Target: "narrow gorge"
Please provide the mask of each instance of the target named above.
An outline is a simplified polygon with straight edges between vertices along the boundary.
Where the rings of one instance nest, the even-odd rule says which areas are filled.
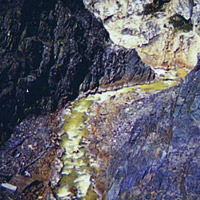
[[[200,1],[196,0],[76,0],[72,1],[66,0],[24,0],[8,1],[0,0],[0,136],[0,199],[5,200],[15,199],[76,200],[192,200],[200,199],[199,183],[200,179],[200,153],[199,149],[200,135],[200,52]]]

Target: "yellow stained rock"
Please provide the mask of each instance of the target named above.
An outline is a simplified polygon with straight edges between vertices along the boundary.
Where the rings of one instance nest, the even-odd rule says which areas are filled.
[[[98,199],[98,194],[96,194],[95,185],[91,182],[91,178],[96,175],[101,173],[101,169],[98,162],[99,156],[104,150],[106,155],[106,153],[109,148],[105,149],[102,145],[100,152],[97,148],[98,157],[96,154],[95,156],[90,153],[88,146],[91,141],[87,139],[90,137],[86,121],[89,122],[91,114],[89,112],[91,111],[92,105],[107,105],[111,104],[113,106],[110,107],[111,111],[115,113],[117,109],[117,106],[122,105],[126,102],[127,97],[134,96],[134,99],[142,98],[144,94],[149,93],[147,92],[154,93],[166,89],[178,84],[178,81],[174,80],[155,80],[153,83],[124,88],[113,91],[108,91],[89,95],[85,98],[81,98],[73,102],[71,107],[71,112],[64,112],[69,113],[63,116],[65,122],[63,125],[63,129],[65,133],[62,136],[62,140],[61,145],[65,150],[64,154],[62,158],[64,165],[62,172],[62,177],[59,185],[55,191],[57,195],[57,199],[61,199],[70,200],[74,195],[78,198],[85,200],[94,200]],[[112,120],[111,118],[106,120]]]

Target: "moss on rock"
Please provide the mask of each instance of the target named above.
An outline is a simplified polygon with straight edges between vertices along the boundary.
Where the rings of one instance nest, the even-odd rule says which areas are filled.
[[[191,20],[187,20],[181,16],[179,15],[175,15],[173,16],[169,19],[169,23],[173,25],[175,29],[176,32],[179,31],[189,32],[190,31],[193,29],[193,23],[192,25]]]
[[[152,14],[159,11],[162,11],[163,7],[163,6],[165,3],[169,3],[171,1],[169,0],[155,0],[151,3],[146,5],[143,13],[145,15]]]

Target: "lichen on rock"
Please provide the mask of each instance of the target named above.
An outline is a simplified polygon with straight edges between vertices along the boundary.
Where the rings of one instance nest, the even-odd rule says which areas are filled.
[[[191,1],[189,0],[174,0],[168,1],[154,0],[116,1],[112,1],[108,0],[102,1],[84,0],[85,5],[90,11],[94,13],[97,18],[101,19],[113,42],[124,47],[131,49],[135,47],[143,61],[152,67],[157,68],[168,68],[180,66],[188,68],[193,68],[197,62],[197,53],[200,52],[199,27],[199,14],[200,8],[198,0]],[[173,43],[177,44],[177,39],[181,34],[185,45],[184,49],[180,43],[176,49],[173,48]],[[175,16],[179,16],[177,20]]]

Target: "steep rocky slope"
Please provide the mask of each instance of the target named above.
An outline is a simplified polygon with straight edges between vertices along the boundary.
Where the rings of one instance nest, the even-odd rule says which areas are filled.
[[[200,196],[198,189],[199,175],[199,142],[200,137],[199,112],[200,103],[199,98],[199,82],[200,64],[189,74],[183,82],[174,87],[175,81],[167,81],[155,82],[150,84],[134,86],[112,91],[101,92],[77,99],[63,111],[62,117],[64,121],[61,146],[65,149],[62,159],[64,166],[61,175],[61,180],[57,186],[55,192],[58,199],[106,199],[110,200],[123,199],[127,200],[138,199],[198,199]]]
[[[78,95],[81,84],[81,90],[86,91],[90,89],[94,89],[101,84],[113,83],[120,80],[138,82],[142,82],[152,80],[154,76],[153,71],[141,62],[135,50],[127,50],[123,48],[116,47],[110,42],[108,34],[100,22],[98,22],[90,12],[86,10],[81,0],[77,0],[72,2],[67,0],[58,1],[54,0],[49,1],[39,0],[27,0],[7,1],[1,0],[0,3],[0,73],[0,127],[1,141],[6,140],[13,131],[16,124],[23,120],[29,114],[38,114],[55,111],[57,108],[61,108],[66,102],[73,99]]]
[[[77,0],[73,1],[63,0],[56,1],[34,0],[24,0],[8,1],[0,0],[0,127],[1,141],[9,140],[0,145],[0,185],[5,182],[9,183],[17,187],[16,193],[0,186],[0,199],[84,199],[88,200],[103,199],[111,200],[154,199],[195,200],[200,198],[199,187],[199,141],[200,125],[199,120],[200,96],[200,67],[199,63],[185,79],[186,74],[197,64],[199,48],[199,14],[200,2],[196,0],[149,0],[121,1]]]
[[[200,160],[199,148],[200,132],[199,115],[200,111],[199,90],[199,73],[199,69],[189,74],[183,83],[178,86],[156,94],[119,106],[116,105],[116,109],[110,109],[105,106],[99,109],[94,119],[93,128],[91,134],[97,135],[97,147],[98,151],[97,158],[101,161],[102,167],[101,175],[97,177],[97,183],[106,199],[110,200],[123,199],[127,200],[138,199],[142,200],[151,199],[186,199],[190,200],[195,199],[199,199],[200,195],[199,190],[199,174]],[[105,155],[103,159],[100,155],[102,151]],[[114,99],[109,104],[113,105]],[[100,139],[103,134],[105,139]],[[112,112],[110,115],[107,111]],[[106,173],[104,170],[106,166]]]
[[[107,0],[103,1],[99,0],[84,0],[85,5],[90,11],[94,13],[97,18],[101,19],[111,38],[114,43],[131,49],[136,48],[143,61],[151,66],[158,68],[171,68],[180,65],[183,67],[191,68],[195,66],[197,62],[197,53],[200,52],[199,22],[200,18],[199,12],[200,8],[198,0],[125,0],[121,1],[115,0]]]

